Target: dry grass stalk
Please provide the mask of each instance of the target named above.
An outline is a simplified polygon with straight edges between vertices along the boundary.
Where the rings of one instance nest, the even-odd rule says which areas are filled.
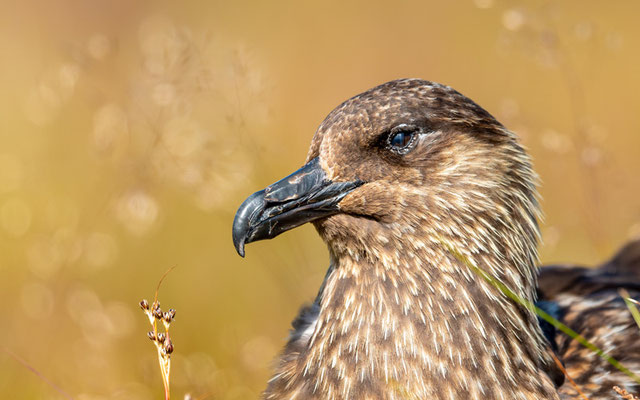
[[[25,368],[31,372],[35,375],[41,380],[54,389],[59,393],[65,398],[69,400],[75,399],[68,393],[55,383],[45,376],[38,370],[22,358],[4,346],[0,346],[0,350],[1,349],[9,356],[19,363]]]
[[[161,278],[156,289],[153,303],[150,306],[148,301],[144,299],[140,302],[140,306],[148,318],[152,329],[146,334],[155,344],[164,387],[165,400],[170,400],[170,381],[171,355],[174,349],[172,341],[169,332],[171,323],[175,317],[176,309],[170,309],[166,312],[163,312],[157,299],[160,286],[165,277],[174,267],[171,267]],[[161,320],[165,332],[159,332],[158,324]]]
[[[577,384],[570,376],[564,367],[564,366],[554,353],[551,353],[552,356],[556,364],[579,395],[583,400],[589,400],[587,396],[582,392],[580,388]]]

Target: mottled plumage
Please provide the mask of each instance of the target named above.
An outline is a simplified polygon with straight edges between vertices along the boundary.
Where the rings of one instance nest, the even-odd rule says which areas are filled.
[[[626,289],[633,298],[640,299],[640,240],[635,240],[626,245],[610,260],[598,268],[589,268],[574,266],[549,266],[541,268],[539,279],[539,290],[540,298],[557,304],[556,317],[635,373],[640,373],[640,331],[617,290],[621,288]],[[631,393],[640,394],[640,386],[626,375],[614,368],[606,361],[565,334],[556,333],[555,338],[558,354],[565,365],[569,375],[591,399],[604,399],[617,398],[610,389],[616,385],[625,388]],[[577,398],[577,393],[571,385],[565,384],[560,388],[561,398]]]
[[[245,243],[272,237],[305,222],[313,222],[329,249],[330,267],[315,302],[302,311],[265,392],[265,399],[545,399],[576,398],[561,375],[551,356],[554,347],[570,372],[585,383],[592,400],[614,396],[608,380],[593,376],[605,376],[612,368],[582,351],[560,333],[548,342],[533,311],[508,298],[469,266],[480,268],[526,301],[536,301],[537,275],[538,210],[536,179],[529,158],[515,136],[476,103],[447,86],[415,79],[388,82],[344,102],[327,116],[313,138],[305,167],[245,200],[234,222],[234,243],[242,255]],[[599,291],[574,292],[561,289],[556,281],[552,292],[539,288],[545,300],[558,303],[557,310],[568,323],[587,330],[591,319],[579,317],[612,304],[616,284]],[[619,341],[609,335],[604,346],[639,337],[627,312],[618,307],[604,312],[616,320],[615,335],[627,336]],[[615,374],[615,384],[636,391],[627,376]],[[640,359],[640,353],[627,354],[634,369]],[[542,282],[554,274],[556,269],[543,272]],[[640,282],[631,265],[625,270]]]

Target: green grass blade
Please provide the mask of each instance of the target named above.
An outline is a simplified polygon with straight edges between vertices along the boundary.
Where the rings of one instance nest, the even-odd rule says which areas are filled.
[[[623,299],[635,321],[639,328],[640,328],[640,313],[637,308],[635,302],[636,304],[635,300],[631,299],[631,298],[628,292],[624,289],[619,289],[619,293]]]
[[[491,284],[512,300],[536,312],[536,314],[559,330],[570,336],[584,346],[589,349],[635,381],[640,385],[640,377],[631,371],[614,358],[573,330],[538,307],[532,302],[519,296],[507,287],[506,285],[490,275],[480,268],[476,266],[465,256],[444,240],[440,241],[449,251],[454,256],[487,282]],[[640,314],[634,305],[633,307],[635,311],[634,318],[640,327]],[[626,297],[624,301],[628,301]]]

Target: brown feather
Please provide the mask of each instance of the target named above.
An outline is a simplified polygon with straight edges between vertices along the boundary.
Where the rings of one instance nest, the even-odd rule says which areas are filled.
[[[540,272],[539,289],[542,299],[555,302],[559,306],[558,313],[561,321],[634,372],[640,371],[640,330],[633,319],[618,291],[622,288],[627,290],[633,299],[640,300],[640,239],[629,243],[624,247],[610,260],[598,268],[589,268],[574,266],[553,266],[543,267]],[[626,375],[612,367],[609,363],[565,334],[558,332],[555,337],[558,347],[558,354],[563,361],[568,373],[580,387],[588,391],[590,399],[607,399],[614,398],[613,386],[620,386],[632,393],[639,393],[640,386]],[[569,385],[564,385],[560,390],[563,398],[576,398],[576,391]]]

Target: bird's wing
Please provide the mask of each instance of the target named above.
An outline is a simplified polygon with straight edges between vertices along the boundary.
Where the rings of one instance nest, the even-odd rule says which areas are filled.
[[[577,296],[588,296],[598,292],[622,288],[635,291],[640,291],[640,238],[627,244],[610,260],[598,268],[589,268],[577,266],[555,265],[542,267],[539,276],[539,298],[553,302],[558,296],[564,296],[569,294]]]
[[[598,268],[587,268],[575,266],[548,266],[541,269],[539,280],[539,297],[547,309],[552,309],[554,316],[606,353],[620,362],[633,373],[640,375],[640,331],[619,292],[619,288],[627,290],[632,298],[640,299],[640,239],[626,245],[610,260]],[[586,348],[576,340],[559,331],[552,334],[558,355],[563,362],[568,374],[591,400],[617,398],[612,386],[620,386],[631,393],[640,394],[640,385],[626,374],[620,371],[592,350]],[[559,391],[566,398],[579,398],[577,392],[567,380]]]

